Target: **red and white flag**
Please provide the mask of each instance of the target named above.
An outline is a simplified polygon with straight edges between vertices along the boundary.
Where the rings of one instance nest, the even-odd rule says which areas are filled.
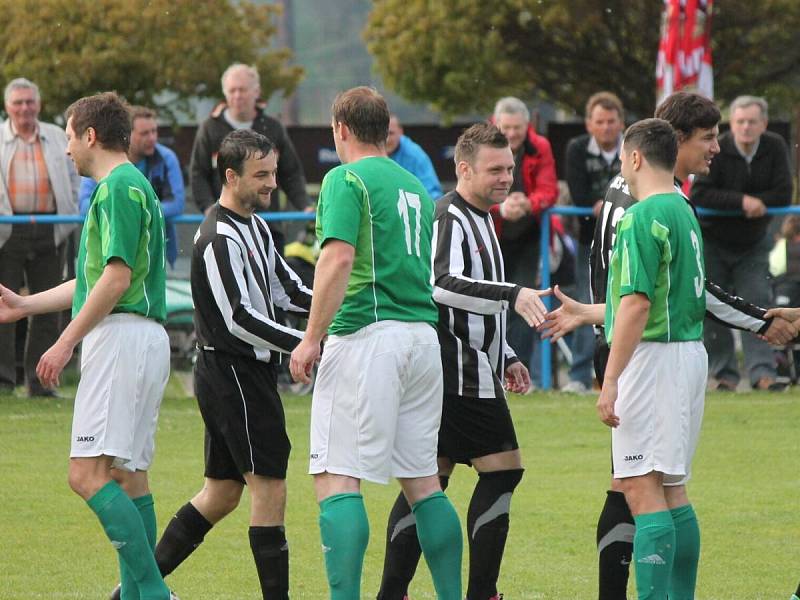
[[[657,104],[673,92],[681,90],[695,91],[709,98],[713,98],[713,79],[711,41],[712,0],[664,0],[664,7],[656,71],[657,83]]]

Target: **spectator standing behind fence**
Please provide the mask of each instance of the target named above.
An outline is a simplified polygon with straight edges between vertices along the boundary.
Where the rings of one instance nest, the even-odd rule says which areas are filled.
[[[38,87],[26,78],[16,78],[5,87],[5,109],[9,117],[0,127],[0,214],[74,214],[78,212],[77,197],[79,176],[65,152],[67,143],[65,132],[59,127],[38,120],[41,104]],[[28,224],[0,225],[0,281],[16,293],[24,284],[32,295],[52,287],[63,281],[66,256],[66,241],[76,224]],[[56,340],[59,334],[59,313],[34,316],[30,321],[24,355],[25,380],[29,396],[49,396],[55,393],[41,386],[34,372],[40,357]],[[11,390],[16,384],[16,323],[0,325],[0,390]]]
[[[793,214],[786,216],[781,225],[780,236],[769,255],[770,274],[773,278],[773,289],[775,296],[775,305],[779,307],[794,307],[800,305],[800,215]]]
[[[158,132],[157,113],[150,108],[139,106],[132,106],[130,110],[131,114],[132,129],[129,149],[127,154],[130,161],[147,177],[160,201],[163,215],[166,219],[183,214],[185,201],[184,183],[180,163],[175,153],[167,147],[158,143]],[[174,268],[178,252],[176,224],[166,221],[166,255],[170,266]],[[97,185],[95,181],[88,177],[82,177],[79,195],[80,214],[85,215],[89,208],[92,194]]]
[[[579,236],[576,254],[575,291],[577,297],[583,303],[590,302],[589,267],[589,257],[596,219],[602,208],[604,195],[609,182],[620,170],[620,151],[624,121],[624,112],[622,102],[615,94],[603,91],[591,96],[586,104],[585,119],[586,133],[570,140],[566,153],[566,177],[572,202],[576,206],[592,208],[593,216],[579,217]],[[592,377],[593,334],[590,327],[582,327],[575,331],[572,344],[573,362],[570,372],[570,383],[565,387],[565,391],[584,391],[591,389]]]
[[[430,158],[421,146],[405,135],[402,125],[396,115],[391,115],[386,146],[388,156],[408,171],[415,175],[423,184],[431,198],[435,200],[442,196],[442,188]]]
[[[768,280],[769,275],[768,256],[774,242],[767,233],[770,220],[765,214],[767,207],[788,206],[793,195],[787,146],[780,136],[767,131],[768,105],[762,97],[740,96],[731,103],[731,130],[719,137],[720,153],[711,163],[709,175],[696,178],[692,190],[692,199],[697,206],[714,209],[742,211],[742,217],[708,217],[701,220],[705,244],[705,256],[708,278],[761,306],[772,305],[772,295]],[[731,332],[708,319],[705,331],[705,342],[709,356],[709,373],[718,380],[718,390],[735,391],[740,378]],[[753,389],[780,391],[786,386],[776,381],[776,371],[773,353],[767,343],[752,336],[744,336],[742,342],[746,369]]]
[[[261,93],[259,73],[254,67],[240,63],[234,63],[227,68],[221,79],[225,102],[217,107],[209,118],[200,125],[194,141],[191,162],[191,189],[194,200],[200,210],[205,213],[215,204],[222,188],[222,183],[216,167],[218,152],[223,138],[234,129],[251,129],[266,136],[275,144],[278,157],[277,182],[295,209],[302,211],[311,210],[306,192],[306,182],[300,161],[284,127],[278,120],[266,114],[258,102]],[[276,248],[282,255],[285,237],[281,227],[273,223],[269,223]],[[276,198],[267,211],[280,211],[279,203]]]
[[[539,261],[540,213],[554,204],[558,196],[558,189],[555,163],[549,141],[536,133],[530,122],[530,112],[522,101],[513,97],[506,97],[497,101],[492,120],[508,139],[515,161],[514,178],[509,195],[503,203],[492,209],[492,213],[505,265],[506,281],[530,288],[536,288]],[[508,329],[508,343],[532,374],[536,372],[530,364],[534,332],[520,316],[513,312],[509,314]]]

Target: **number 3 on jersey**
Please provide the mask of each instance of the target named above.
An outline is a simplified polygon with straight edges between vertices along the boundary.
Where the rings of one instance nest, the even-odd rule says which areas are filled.
[[[696,297],[699,298],[702,296],[704,288],[704,278],[703,267],[700,252],[700,245],[698,237],[695,231],[693,229],[690,234],[692,246],[695,251],[695,256],[699,275],[693,278]]]
[[[415,214],[415,220],[414,235],[415,241],[414,248],[416,256],[420,256],[421,211],[421,202],[420,197],[417,193],[407,192],[400,188],[397,206],[399,214],[403,221],[407,253],[412,256],[412,234],[409,216],[409,209],[413,207]]]

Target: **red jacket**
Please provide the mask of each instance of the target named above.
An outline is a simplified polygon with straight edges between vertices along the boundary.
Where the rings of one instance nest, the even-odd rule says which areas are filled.
[[[537,134],[529,124],[527,138],[524,143],[524,151],[521,168],[523,188],[530,202],[531,214],[523,219],[528,219],[538,232],[538,222],[539,216],[543,210],[552,206],[556,203],[559,192],[554,158],[549,141],[544,137]],[[491,209],[498,237],[502,238],[504,220],[499,214],[499,204]]]

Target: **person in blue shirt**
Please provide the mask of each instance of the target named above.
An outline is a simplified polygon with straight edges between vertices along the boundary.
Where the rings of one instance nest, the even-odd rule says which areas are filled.
[[[405,169],[415,175],[422,183],[431,198],[435,200],[440,198],[443,194],[441,185],[430,158],[420,146],[403,133],[403,128],[396,115],[391,115],[386,145],[387,155]]]
[[[129,159],[149,180],[161,203],[162,212],[166,220],[166,255],[168,263],[174,268],[177,255],[177,238],[176,225],[169,221],[170,217],[181,215],[184,209],[185,198],[183,177],[179,161],[175,153],[167,147],[157,143],[158,134],[157,115],[155,111],[146,107],[132,106],[131,111],[132,128],[128,155]],[[92,178],[82,177],[79,194],[80,215],[86,215],[96,183]]]

